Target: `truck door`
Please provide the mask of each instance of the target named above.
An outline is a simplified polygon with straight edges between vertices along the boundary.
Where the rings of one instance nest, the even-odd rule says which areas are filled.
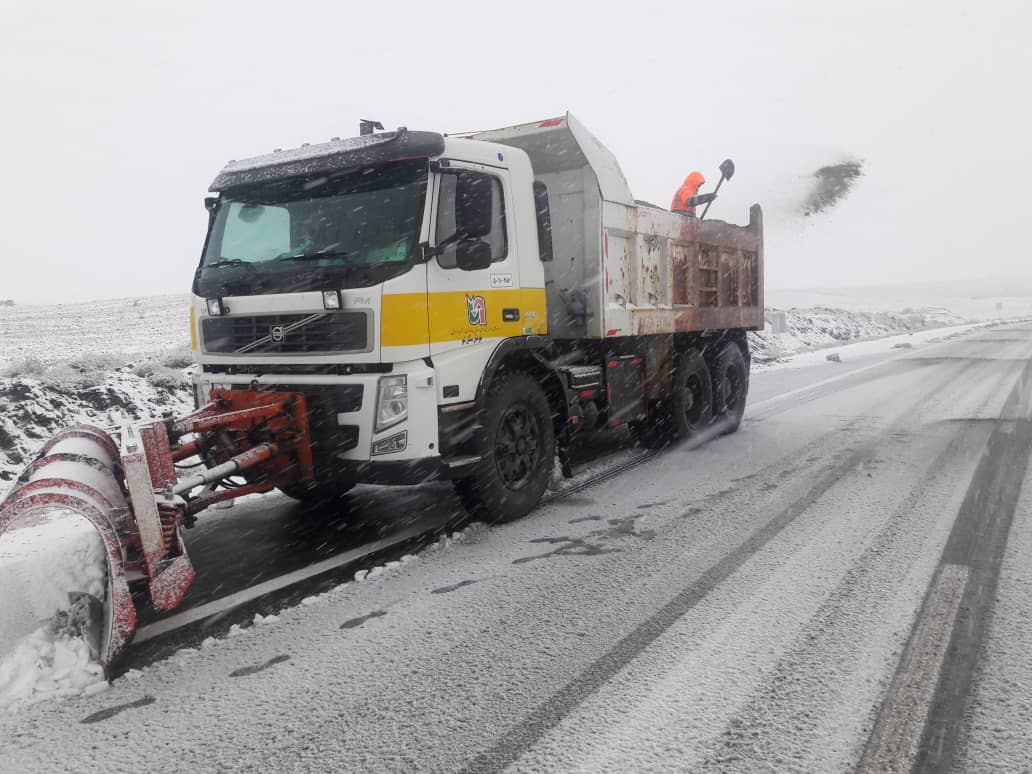
[[[440,168],[436,187],[433,244],[440,252],[427,265],[428,306],[431,355],[493,342],[504,337],[523,335],[523,311],[520,307],[520,288],[511,192],[507,170],[483,165],[452,161]]]

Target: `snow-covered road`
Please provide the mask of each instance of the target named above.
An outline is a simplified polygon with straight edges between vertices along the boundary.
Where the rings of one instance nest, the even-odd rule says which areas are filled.
[[[104,693],[0,713],[0,770],[9,771],[553,771],[905,771],[909,770],[1018,771],[1032,766],[1032,745],[1026,739],[1031,701],[1028,546],[1032,545],[1032,492],[1023,487],[1032,437],[1032,325],[1014,323],[908,349],[755,376],[751,408],[740,432],[693,449],[676,448],[602,483],[544,505],[519,523],[473,529],[362,581],[340,585],[261,623],[126,674]],[[311,523],[285,500],[271,496],[217,515],[189,536],[204,583],[196,592],[199,605],[349,548],[348,518]],[[365,490],[352,497],[352,508],[426,530],[446,523],[457,507],[446,487],[407,491]],[[233,535],[248,537],[247,548],[233,552]]]

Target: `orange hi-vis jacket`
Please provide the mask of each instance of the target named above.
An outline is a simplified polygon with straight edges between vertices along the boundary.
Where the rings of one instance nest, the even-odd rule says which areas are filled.
[[[695,196],[701,186],[706,182],[704,177],[699,171],[692,171],[685,179],[673,198],[670,208],[672,212],[677,212],[689,215],[694,217],[696,213],[694,206],[686,204],[694,196]]]

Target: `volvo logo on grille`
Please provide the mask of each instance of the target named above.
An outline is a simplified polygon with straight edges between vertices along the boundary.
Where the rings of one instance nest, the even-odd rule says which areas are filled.
[[[274,342],[278,343],[283,341],[285,337],[285,334],[283,326],[274,326],[270,328],[270,339]]]

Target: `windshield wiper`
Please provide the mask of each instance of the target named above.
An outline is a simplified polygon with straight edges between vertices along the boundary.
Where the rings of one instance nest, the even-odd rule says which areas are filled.
[[[203,268],[217,268],[231,266],[245,266],[253,272],[257,271],[251,262],[237,258],[232,259],[225,259],[217,261],[213,263],[205,264]]]
[[[254,287],[259,290],[264,289],[265,283],[257,268],[250,262],[237,258],[232,259],[222,259],[210,264],[203,264],[201,270],[213,268],[245,266],[250,273],[256,275],[254,281]],[[227,285],[223,283],[224,294],[228,294]]]
[[[325,258],[342,258],[347,257],[348,253],[344,251],[332,251],[325,250],[312,253],[307,253],[288,256],[283,256],[277,259],[280,261],[304,261],[317,260]]]

